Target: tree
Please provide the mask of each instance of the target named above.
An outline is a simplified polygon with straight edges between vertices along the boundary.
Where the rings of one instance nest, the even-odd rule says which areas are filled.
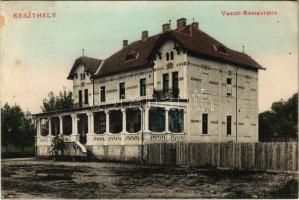
[[[64,149],[65,147],[63,135],[57,135],[53,138],[51,146],[51,151],[49,152],[54,152],[54,155],[57,156],[60,150],[62,157],[64,154]]]
[[[298,92],[286,101],[281,100],[273,103],[270,111],[266,111],[259,114],[259,131],[260,139],[263,140],[276,137],[281,138],[289,138],[298,139],[297,119],[298,121]]]
[[[2,134],[2,145],[6,147],[6,153],[8,150],[8,146],[10,146],[21,147],[24,151],[24,147],[33,145],[34,143],[34,138],[35,130],[34,125],[31,118],[31,114],[29,112],[25,113],[22,110],[19,105],[10,106],[6,103],[1,109],[1,118],[2,130],[1,128]]]
[[[63,91],[60,91],[58,96],[54,96],[56,95],[52,92],[49,93],[47,99],[43,99],[43,105],[41,108],[43,113],[44,112],[48,112],[52,111],[68,109],[73,108],[74,103],[73,105],[72,93],[71,91],[67,91],[66,88],[63,88]]]

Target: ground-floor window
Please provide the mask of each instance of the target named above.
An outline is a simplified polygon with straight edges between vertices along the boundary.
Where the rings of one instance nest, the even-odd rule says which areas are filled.
[[[72,119],[70,115],[66,115],[68,116],[63,116],[63,134],[66,135],[71,135],[72,133]]]
[[[149,111],[149,130],[155,132],[161,132],[165,131],[165,109],[163,108],[159,108],[155,107],[157,108],[151,108]]]
[[[226,121],[227,127],[227,135],[231,135],[232,131],[232,116],[231,115],[227,115],[227,123]]]
[[[97,134],[102,134],[106,132],[106,116],[105,112],[98,112],[94,113],[94,132]]]
[[[47,136],[49,132],[49,128],[48,130],[49,127],[49,123],[48,125],[49,122],[48,119],[41,119],[40,123],[41,131],[41,135],[43,136]]]
[[[55,117],[51,118],[51,135],[55,135],[54,136],[61,134],[59,133],[60,131],[60,122],[59,117]]]
[[[169,128],[170,132],[175,133],[180,133],[184,131],[184,110],[182,109],[172,109],[170,110],[169,111]]]
[[[141,129],[141,113],[140,109],[128,109],[126,112],[126,128],[127,132],[132,133],[136,133],[140,131]]]
[[[110,133],[120,133],[122,130],[122,111],[118,110],[113,110],[109,112],[109,123]]]
[[[202,134],[208,134],[208,114],[207,113],[203,113],[202,116]]]

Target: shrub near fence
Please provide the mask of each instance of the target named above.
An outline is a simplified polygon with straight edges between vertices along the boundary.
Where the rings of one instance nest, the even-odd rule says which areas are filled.
[[[298,171],[298,142],[278,142],[272,143],[267,143],[185,143],[187,144],[182,143],[172,144],[168,143],[156,144],[151,144],[147,145],[147,163],[155,165],[173,165],[182,166],[201,167],[208,166],[220,168],[252,169],[267,170],[292,171]]]

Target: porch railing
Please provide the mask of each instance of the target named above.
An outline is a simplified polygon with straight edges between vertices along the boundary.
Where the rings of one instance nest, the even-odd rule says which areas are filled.
[[[163,90],[154,89],[153,93],[153,97],[160,100],[165,100],[174,98],[178,98],[179,96],[179,89],[177,88],[169,88],[167,89],[161,89]]]

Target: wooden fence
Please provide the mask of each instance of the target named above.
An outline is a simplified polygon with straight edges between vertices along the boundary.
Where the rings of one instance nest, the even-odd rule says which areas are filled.
[[[268,143],[192,143],[183,144],[178,143],[176,144],[165,143],[159,144],[150,144],[146,146],[146,160],[149,165],[175,165],[180,166],[203,167],[208,167],[246,169],[268,170],[291,171],[298,171],[298,142],[270,142]]]

